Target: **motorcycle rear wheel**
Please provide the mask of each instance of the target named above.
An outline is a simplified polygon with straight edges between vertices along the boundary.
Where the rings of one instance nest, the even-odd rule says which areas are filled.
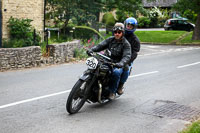
[[[84,104],[86,100],[86,96],[83,94],[85,94],[85,90],[87,82],[79,79],[74,86],[71,91],[68,97],[67,101],[66,108],[68,112],[68,113],[72,114],[76,113],[81,109]]]

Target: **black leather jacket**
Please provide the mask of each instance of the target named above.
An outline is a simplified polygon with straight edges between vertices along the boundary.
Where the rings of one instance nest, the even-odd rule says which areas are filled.
[[[140,50],[140,42],[136,35],[134,33],[132,34],[125,34],[125,38],[127,39],[131,46],[131,58],[130,63],[134,61],[137,57],[138,54],[137,54]]]
[[[111,58],[115,63],[119,63],[123,64],[123,66],[127,64],[127,62],[128,64],[131,58],[131,47],[128,41],[123,37],[121,41],[118,42],[113,35],[112,37],[110,37],[103,41],[99,44],[98,45],[91,48],[91,50],[95,52],[99,52],[103,50],[108,49],[111,53]]]

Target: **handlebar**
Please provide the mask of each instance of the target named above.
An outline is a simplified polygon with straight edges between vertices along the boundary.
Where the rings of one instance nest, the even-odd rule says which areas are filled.
[[[100,53],[98,53],[96,54],[110,61],[112,61],[112,59]]]
[[[105,59],[107,60],[103,60],[99,58],[101,60],[110,65],[114,67],[116,66],[116,63],[113,63],[112,59],[107,56],[105,56],[105,55],[100,53],[96,53],[92,52],[92,54],[91,52],[89,56],[95,56],[95,54],[99,56],[104,58]],[[97,56],[96,55],[96,57],[97,57]]]

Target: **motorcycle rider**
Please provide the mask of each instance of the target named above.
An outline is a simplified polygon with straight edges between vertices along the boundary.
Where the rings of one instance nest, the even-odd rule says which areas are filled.
[[[130,70],[131,70],[133,65],[133,61],[137,58],[138,53],[140,50],[140,42],[138,38],[134,33],[136,29],[137,25],[138,24],[136,19],[132,17],[127,18],[124,22],[125,28],[125,34],[124,36],[128,41],[131,45],[131,59],[129,63],[129,67],[125,69],[124,70],[121,76],[121,78],[118,88],[117,92],[119,95],[123,94],[123,86],[126,81],[127,80],[129,75],[130,75]]]
[[[112,31],[113,29],[114,36],[112,36],[103,41],[99,44],[95,46],[88,50],[87,49],[87,54],[90,55],[91,55],[92,52],[99,52],[103,50],[108,49],[111,53],[111,54],[110,58],[114,61],[115,65],[113,69],[111,81],[109,88],[110,92],[109,99],[113,100],[115,97],[116,92],[120,81],[121,75],[123,72],[123,67],[130,61],[131,57],[131,47],[128,41],[125,39],[124,34],[124,24],[122,23],[116,23],[113,28]]]

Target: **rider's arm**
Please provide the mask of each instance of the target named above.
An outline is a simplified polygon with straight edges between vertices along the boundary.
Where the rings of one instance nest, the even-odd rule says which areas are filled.
[[[131,58],[131,46],[129,42],[124,38],[124,43],[123,54],[122,58],[119,63],[123,65],[123,66],[127,64],[127,62],[128,64]]]
[[[99,52],[108,48],[110,42],[113,38],[114,37],[110,37],[106,39],[99,44],[91,48],[92,51],[95,52]]]

